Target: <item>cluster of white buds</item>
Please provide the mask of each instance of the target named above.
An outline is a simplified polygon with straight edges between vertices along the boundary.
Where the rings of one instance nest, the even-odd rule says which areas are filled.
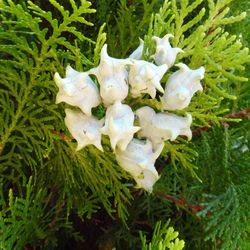
[[[172,74],[165,86],[165,91],[161,84],[161,80],[168,69],[173,66],[178,53],[183,52],[180,48],[172,48],[169,41],[172,35],[168,34],[162,38],[152,37],[156,44],[156,53],[152,56],[154,63],[142,60],[144,42],[140,39],[140,46],[126,59],[118,59],[110,57],[107,52],[107,45],[103,45],[99,66],[86,72],[80,72],[73,70],[69,65],[66,69],[66,78],[61,78],[57,72],[55,76],[55,82],[59,89],[56,99],[56,103],[65,102],[81,109],[77,111],[66,109],[65,123],[73,137],[78,141],[77,151],[91,144],[103,151],[101,140],[102,134],[110,137],[110,143],[117,161],[122,168],[131,174],[139,187],[151,192],[154,184],[160,178],[154,166],[163,149],[165,141],[169,140],[173,141],[180,135],[184,135],[190,140],[192,136],[190,128],[192,121],[192,116],[187,113],[185,118],[166,111],[179,110],[186,108],[195,92],[202,89],[200,81],[204,76],[205,70],[203,66],[192,71],[187,65],[180,63],[176,65],[180,70]],[[134,111],[131,107],[123,102],[129,94],[134,98],[147,94],[152,98],[156,97],[157,91],[162,93],[161,99],[162,109],[158,114],[152,107],[144,106]],[[92,113],[92,108],[96,107],[102,103],[106,108],[105,118],[98,120]],[[91,79],[90,75],[94,75],[97,79],[99,86]],[[134,126],[136,116],[138,120],[139,126]]]

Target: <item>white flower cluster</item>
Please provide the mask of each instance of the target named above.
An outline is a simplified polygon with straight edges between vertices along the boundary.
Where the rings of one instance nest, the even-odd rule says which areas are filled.
[[[156,52],[153,57],[154,63],[149,62],[141,59],[144,45],[142,39],[139,47],[126,59],[118,59],[110,57],[107,53],[106,43],[101,50],[101,57],[99,66],[86,72],[78,72],[68,66],[66,70],[66,78],[61,78],[57,72],[54,78],[59,90],[56,99],[56,103],[65,102],[81,109],[77,111],[66,109],[65,123],[72,135],[77,141],[79,150],[88,145],[92,144],[102,151],[101,136],[103,134],[108,136],[117,161],[121,167],[131,174],[139,187],[151,192],[154,184],[159,178],[154,165],[164,146],[164,141],[169,140],[173,141],[180,135],[184,135],[191,139],[192,135],[190,128],[193,119],[189,113],[184,118],[165,111],[166,110],[181,110],[188,106],[194,93],[202,88],[200,81],[204,76],[205,71],[203,67],[193,70],[183,63],[175,64],[180,69],[170,76],[164,90],[160,82],[167,70],[174,64],[178,52],[184,52],[179,48],[172,48],[168,40],[173,36],[168,34],[162,38],[152,37],[156,42]],[[145,106],[138,109],[134,113],[129,105],[122,103],[129,94],[135,98],[147,93],[152,98],[156,97],[157,90],[163,94],[161,100],[163,112],[157,113],[151,107]],[[92,115],[92,109],[102,103],[107,107],[105,117],[99,120]],[[89,75],[96,75],[100,88],[96,85]],[[134,126],[135,114],[138,119],[139,126]]]

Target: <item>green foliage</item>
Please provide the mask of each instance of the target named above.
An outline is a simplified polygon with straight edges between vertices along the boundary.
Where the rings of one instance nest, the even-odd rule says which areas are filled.
[[[205,197],[208,202],[203,204],[206,206],[206,209],[199,214],[205,216],[209,210],[213,215],[209,220],[206,226],[207,235],[205,239],[206,240],[210,239],[214,241],[218,241],[218,239],[222,239],[222,242],[220,244],[220,249],[236,249],[239,245],[243,239],[243,235],[247,233],[245,231],[248,224],[247,218],[249,218],[249,213],[245,211],[244,212],[240,209],[242,205],[240,199],[242,199],[249,204],[249,199],[246,198],[246,194],[247,195],[243,188],[248,188],[245,183],[245,187],[243,186],[236,189],[233,185],[228,188],[225,193],[217,196],[209,195]]]
[[[185,244],[183,240],[180,240],[176,237],[178,237],[178,232],[174,231],[173,227],[169,227],[169,221],[162,226],[161,227],[161,222],[157,222],[155,226],[151,242],[147,244],[145,235],[141,234],[142,246],[141,250],[163,250],[167,249],[174,250],[179,250],[183,249]]]
[[[216,129],[208,134],[204,134],[201,141],[197,145],[200,149],[199,164],[201,169],[205,169],[202,172],[203,187],[204,193],[203,197],[204,201],[202,206],[206,207],[198,214],[206,220],[206,240],[210,239],[215,242],[220,240],[220,249],[245,249],[241,247],[247,240],[243,238],[248,234],[247,229],[249,225],[250,215],[249,211],[250,197],[249,177],[250,173],[249,169],[250,155],[249,149],[250,135],[250,126],[248,121],[242,123],[241,129],[235,128],[222,130]],[[220,151],[218,154],[216,144],[220,144]]]
[[[93,246],[83,244],[73,228],[87,227],[81,234],[84,238],[95,226],[99,230],[93,243],[96,247],[102,237],[113,242],[108,249],[138,249],[142,240],[142,249],[182,249],[184,244],[172,227],[180,233],[180,238],[184,239],[186,249],[249,249],[250,221],[249,155],[250,128],[248,119],[233,125],[224,115],[249,107],[250,99],[249,71],[243,72],[249,64],[248,46],[250,42],[249,15],[249,1],[215,0],[179,0],[151,1],[146,0],[130,1],[79,0],[45,1],[5,0],[0,2],[0,193],[1,200],[0,223],[0,245],[2,249],[23,249],[29,246],[52,249],[87,249]],[[177,56],[177,62],[183,62],[193,68],[205,65],[206,75],[202,82],[204,91],[195,95],[189,107],[176,113],[183,116],[187,111],[193,115],[193,127],[219,125],[222,121],[229,123],[230,128],[216,128],[199,136],[195,135],[191,143],[181,138],[174,142],[167,142],[161,158],[156,164],[161,176],[152,195],[132,189],[129,177],[117,164],[107,138],[102,138],[105,155],[91,145],[76,153],[74,142],[64,124],[64,104],[55,105],[56,87],[52,78],[56,71],[63,75],[67,64],[80,71],[85,71],[98,65],[103,44],[108,42],[108,51],[113,57],[127,57],[138,45],[138,37],[144,38],[144,58],[150,61],[156,47],[151,36],[164,36],[167,32],[175,35],[170,44],[185,51]],[[161,107],[158,100],[153,101],[145,97],[127,100],[133,108],[148,105],[160,111]],[[104,107],[98,107],[95,111],[98,117],[103,117]],[[163,85],[176,68],[172,67],[163,79]],[[145,235],[152,233],[152,225],[156,225],[151,241],[147,241]],[[162,225],[156,221],[166,221],[171,217],[171,228],[168,222]],[[72,218],[77,217],[77,223],[71,224]],[[101,212],[101,220],[95,219]]]
[[[154,45],[152,42],[152,36],[162,36],[167,33],[173,34],[172,43],[174,47],[178,47],[184,50],[184,53],[180,53],[177,58],[177,61],[184,61],[192,68],[196,68],[203,65],[206,70],[204,85],[204,91],[193,98],[190,106],[183,110],[182,114],[188,112],[192,114],[195,124],[207,125],[211,121],[216,122],[221,120],[220,115],[230,110],[223,106],[222,100],[226,98],[235,100],[237,98],[226,91],[232,83],[232,81],[242,82],[246,82],[247,78],[240,76],[240,72],[244,69],[244,64],[250,60],[248,53],[248,48],[244,48],[242,44],[235,35],[231,35],[222,28],[226,25],[241,21],[246,15],[245,11],[236,16],[227,16],[229,9],[228,4],[233,0],[212,1],[208,1],[208,6],[204,6],[203,0],[197,0],[190,2],[186,0],[179,2],[174,0],[172,1],[165,1],[158,14],[153,14],[149,28],[148,33],[145,37],[145,52],[148,48],[149,53],[148,58],[154,51]]]
[[[57,154],[49,163],[49,168],[54,167],[54,170],[58,172],[57,176],[59,183],[63,181],[64,185],[63,189],[69,198],[68,202],[72,202],[74,204],[68,204],[73,207],[77,204],[79,216],[81,216],[86,213],[90,219],[92,214],[98,207],[95,202],[101,202],[104,207],[111,216],[113,213],[118,212],[119,217],[125,221],[127,214],[125,203],[129,203],[131,196],[126,185],[121,182],[122,178],[128,178],[127,174],[118,166],[113,156],[113,152],[110,148],[105,151],[105,155],[100,151],[96,150],[92,145],[87,147],[86,149],[79,152],[75,152],[75,143],[70,143],[66,146],[61,146],[57,148]],[[85,199],[91,199],[92,203],[88,210],[86,212]],[[88,191],[89,188],[91,191],[91,197],[87,197]],[[113,202],[116,208],[115,210],[112,205],[111,199],[115,199]]]
[[[64,218],[59,217],[61,208],[57,207],[50,208],[50,197],[47,192],[41,189],[34,191],[34,186],[32,183],[32,177],[26,186],[26,194],[22,197],[15,197],[11,188],[9,194],[8,204],[2,206],[0,213],[0,249],[23,249],[28,244],[36,245],[45,240],[47,243],[55,246],[57,240],[55,236],[56,231],[61,227],[65,229],[67,228],[71,230],[72,225]],[[76,233],[75,237],[79,237]]]
[[[230,32],[237,34],[240,40],[245,46],[249,47],[250,43],[250,20],[249,16],[250,12],[250,2],[248,1],[243,1],[239,4],[238,5],[237,1],[233,1],[231,5],[231,13],[237,13],[237,14],[243,11],[247,11],[247,17],[249,18],[246,18],[239,23],[235,23],[228,26],[227,29]],[[235,91],[233,93],[238,96],[238,99],[234,100],[231,108],[234,112],[235,111],[239,109],[239,107],[245,108],[243,107],[249,107],[250,103],[250,84],[248,83],[239,83],[239,82],[233,86],[235,87],[230,89],[232,90],[230,91]],[[249,78],[250,74],[249,70],[246,70],[244,73],[245,76]],[[248,63],[248,67],[249,69],[249,65]]]
[[[116,212],[115,206],[119,215],[122,219],[126,219],[126,212],[125,205],[131,197],[126,186],[119,181],[128,176],[120,170],[114,161],[112,154],[104,156],[99,153],[97,149],[91,148],[83,152],[76,152],[73,145],[64,141],[65,138],[60,133],[67,133],[62,117],[64,116],[60,107],[54,104],[56,89],[52,77],[55,71],[63,72],[66,64],[72,61],[78,70],[98,64],[100,50],[106,38],[102,26],[95,42],[87,35],[77,30],[76,26],[79,22],[83,26],[94,26],[91,22],[87,20],[86,16],[95,12],[89,1],[83,0],[78,3],[73,0],[68,1],[70,11],[66,9],[55,0],[47,1],[52,11],[46,11],[31,1],[16,4],[10,0],[1,4],[1,19],[3,24],[0,34],[1,43],[0,48],[1,53],[0,70],[1,83],[0,98],[0,153],[1,173],[16,182],[21,178],[26,178],[31,173],[43,174],[44,170],[50,172],[58,182],[49,184],[61,188],[61,200],[67,199],[67,209],[76,208],[79,214],[87,213],[88,216],[98,208],[97,203],[102,203],[110,214]],[[94,54],[82,53],[81,48],[91,46],[95,45]],[[10,176],[10,166],[13,172]],[[113,203],[111,200],[115,196]]]
[[[144,37],[145,44],[144,51],[144,59],[152,60],[151,56],[155,51],[155,43],[151,41],[154,35],[161,37],[169,32],[175,36],[172,40],[173,47],[179,47],[185,51],[181,53],[177,56],[177,62],[185,62],[192,68],[196,68],[200,66],[204,66],[206,70],[205,77],[203,84],[203,92],[197,94],[193,97],[190,105],[183,110],[175,112],[180,115],[184,115],[187,112],[191,114],[193,118],[193,125],[198,126],[210,126],[212,122],[218,124],[222,121],[240,121],[235,119],[227,118],[223,116],[230,111],[232,101],[235,107],[242,92],[247,98],[248,92],[249,84],[245,83],[249,80],[242,76],[246,63],[250,61],[249,50],[243,46],[241,41],[234,35],[230,35],[225,29],[226,26],[243,20],[246,16],[245,12],[240,13],[236,16],[229,15],[230,8],[228,6],[232,0],[214,1],[208,1],[205,3],[201,0],[187,1],[166,0],[157,13],[153,14],[149,18],[147,10],[142,13],[140,18],[134,16],[135,8],[140,9],[141,2],[149,9],[154,10],[154,0],[149,5],[144,1],[138,1],[132,6],[127,6],[126,1],[121,1],[117,22],[121,25],[118,34],[116,30],[108,30],[108,36],[117,43],[115,44],[111,44],[111,50],[116,49],[118,44],[121,52],[118,56],[124,56],[130,49],[131,45],[136,43],[133,39],[134,33],[139,34],[145,18],[150,21],[147,34]],[[176,144],[167,144],[163,155],[168,152],[173,162],[180,160],[184,168],[189,168],[195,177],[195,166],[191,163],[196,153],[186,147],[185,143],[180,143]],[[143,97],[127,101],[135,108],[145,105],[150,106],[157,110],[161,110],[160,102]],[[113,39],[112,34],[117,34],[118,38]],[[172,74],[171,69],[165,79]],[[123,45],[120,41],[120,40],[124,41]],[[124,37],[132,40],[125,39]]]
[[[188,146],[188,143],[185,143],[184,140],[180,141],[180,143],[170,144],[172,143],[166,143],[165,146],[163,153],[164,156],[165,154],[165,152],[170,154],[171,158],[171,162],[174,168],[175,167],[176,168],[179,163],[185,168],[189,170],[193,176],[195,176],[197,179],[198,177],[195,172],[195,170],[198,167],[193,164],[194,159],[197,157],[197,152]]]
[[[57,19],[53,19],[51,12],[46,12],[41,9],[30,1],[28,1],[30,12],[20,5],[16,5],[11,0],[7,3],[1,2],[1,17],[3,25],[0,35],[1,42],[0,49],[2,55],[0,68],[1,72],[1,101],[0,105],[1,119],[0,118],[1,152],[6,148],[6,153],[1,161],[1,165],[2,169],[9,166],[16,167],[21,158],[29,166],[34,167],[38,161],[42,163],[47,152],[53,142],[53,136],[51,132],[54,128],[53,124],[60,119],[61,116],[56,105],[50,102],[54,100],[53,94],[55,89],[50,70],[60,69],[60,50],[61,46],[67,48],[72,55],[77,55],[77,50],[61,35],[64,31],[72,34],[81,40],[85,39],[89,42],[90,40],[76,31],[72,25],[75,21],[88,25],[92,24],[81,17],[85,13],[92,13],[93,9],[89,9],[90,3],[86,1],[82,1],[82,6],[78,9],[73,1],[71,1],[72,7],[75,11],[72,15],[55,1],[50,1],[52,5],[60,11],[64,18],[63,22],[59,24]],[[45,20],[50,23],[51,27],[42,29],[40,25]],[[84,62],[80,57],[81,64]],[[33,151],[34,155],[29,154]],[[55,52],[59,49],[59,53]]]
[[[158,15],[154,14],[148,34],[147,41],[154,35],[160,36],[168,32],[174,35],[173,41],[173,45],[183,49],[184,53],[179,54],[178,59],[181,61],[185,60],[193,68],[204,65],[206,71],[204,85],[204,91],[193,98],[191,105],[178,114],[183,114],[187,112],[191,113],[194,120],[193,124],[197,125],[201,124],[208,125],[212,122],[218,123],[218,121],[225,120],[221,115],[229,111],[228,107],[223,104],[223,98],[236,99],[237,97],[225,92],[230,88],[232,81],[237,81],[238,85],[242,82],[246,82],[248,79],[241,76],[236,76],[237,72],[244,70],[244,64],[249,61],[248,48],[244,48],[236,36],[232,36],[224,30],[223,26],[240,21],[245,17],[246,13],[241,13],[237,16],[227,16],[230,9],[226,6],[232,1],[208,1],[208,6],[204,7],[201,0],[196,0],[189,4],[189,1],[181,1],[179,6],[175,0],[171,2],[171,12],[170,10],[170,2],[166,0]],[[189,157],[183,156],[186,162],[188,162]],[[184,168],[189,166],[182,161]],[[171,158],[176,157],[172,153]]]
[[[152,199],[148,206],[154,207],[147,217],[157,219],[166,216],[170,216],[173,226],[180,234],[185,243],[186,249],[248,249],[249,241],[249,226],[250,216],[249,209],[250,199],[249,172],[250,153],[249,149],[250,129],[249,119],[245,119],[235,126],[231,123],[229,128],[214,128],[194,138],[191,147],[200,154],[193,163],[199,167],[197,173],[201,181],[192,178],[188,172],[178,168],[173,168],[171,161],[161,174],[161,178],[156,185],[154,189],[155,194],[160,199]],[[160,208],[165,209],[165,213],[160,212]]]
[[[126,57],[131,50],[139,42],[139,37],[143,37],[148,26],[151,14],[155,11],[157,11],[157,7],[159,6],[159,1],[155,0],[151,1],[148,0],[130,1],[134,4],[129,5],[126,0],[120,0],[118,6],[118,13],[114,20],[110,19],[106,20],[107,24],[108,42],[111,55],[119,57]]]

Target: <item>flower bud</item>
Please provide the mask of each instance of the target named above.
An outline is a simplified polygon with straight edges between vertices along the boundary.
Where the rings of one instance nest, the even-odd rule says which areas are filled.
[[[65,123],[67,127],[72,135],[76,140],[78,144],[77,149],[75,150],[79,150],[83,148],[88,145],[92,144],[98,148],[99,150],[103,151],[103,149],[101,143],[101,136],[100,129],[102,125],[102,121],[97,120],[95,117],[89,116],[84,115],[81,111],[76,111],[68,109],[65,110],[66,115],[65,119]]]
[[[56,97],[56,103],[65,102],[71,105],[79,107],[85,115],[91,116],[91,109],[97,106],[102,102],[100,97],[98,88],[88,75],[88,74],[84,72],[80,72],[76,71],[69,66],[67,66],[66,71],[66,78],[61,78],[59,74],[55,73],[54,79],[57,86],[58,86],[59,90]]]
[[[181,69],[170,76],[166,84],[165,91],[163,97],[161,98],[162,104],[164,110],[182,110],[188,106],[195,92],[203,90],[202,86],[199,81],[204,78],[205,69],[203,67],[197,68],[199,69],[192,70],[186,65],[182,63],[176,65]]]

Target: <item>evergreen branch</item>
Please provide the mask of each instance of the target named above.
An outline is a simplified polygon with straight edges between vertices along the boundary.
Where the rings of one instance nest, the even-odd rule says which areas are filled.
[[[74,138],[70,136],[65,135],[64,133],[60,133],[54,130],[50,131],[53,132],[51,133],[57,136],[61,139],[66,142],[74,140]]]
[[[61,187],[60,197],[68,197],[67,209],[77,209],[79,214],[83,213],[89,216],[98,208],[97,203],[102,203],[110,215],[117,212],[124,222],[128,214],[125,205],[129,203],[131,196],[126,186],[121,183],[120,179],[129,177],[117,166],[112,153],[106,155],[100,154],[97,149],[89,148],[81,152],[75,152],[74,144],[70,143],[71,139],[55,131],[64,131],[65,127],[60,110],[54,103],[55,85],[50,76],[56,71],[61,72],[64,66],[61,61],[65,55],[76,63],[77,67],[82,67],[83,59],[86,65],[93,65],[80,51],[79,47],[71,44],[70,39],[71,35],[85,42],[95,43],[75,28],[76,23],[81,23],[87,25],[93,25],[84,19],[83,14],[90,14],[95,12],[90,6],[90,1],[81,0],[79,7],[74,0],[70,0],[72,11],[67,10],[55,0],[48,1],[62,14],[62,19],[54,17],[50,11],[45,11],[33,2],[29,1],[22,4],[16,4],[11,0],[7,2],[1,2],[0,6],[3,11],[1,16],[5,26],[0,31],[0,38],[2,42],[0,46],[1,55],[9,60],[2,60],[0,66],[0,74],[3,79],[0,84],[3,90],[0,90],[0,145],[1,153],[0,157],[1,169],[1,174],[7,170],[13,172],[14,178],[25,177],[26,172],[31,171],[37,172],[47,167],[58,175],[58,183]],[[104,41],[105,36],[101,28],[96,52]],[[67,38],[61,34],[67,32]],[[83,195],[81,190],[88,190]],[[80,43],[81,47],[86,44]],[[76,193],[73,197],[71,192]],[[46,28],[41,27],[46,24]],[[97,64],[97,54],[95,58]]]
[[[61,227],[70,227],[70,223],[68,222],[56,212],[54,212],[54,208],[49,209],[44,202],[45,198],[48,195],[46,190],[39,190],[35,192],[34,184],[32,184],[32,178],[30,178],[28,184],[26,185],[26,189],[24,197],[15,197],[14,193],[12,189],[9,190],[8,202],[8,206],[3,207],[0,212],[0,249],[24,249],[25,245],[29,243],[35,243],[42,240],[46,240],[48,244],[52,240],[53,242],[53,234]],[[49,226],[51,220],[54,220],[52,216],[57,213],[58,223],[54,224],[53,228]],[[63,222],[66,223],[64,226]]]
[[[106,24],[103,24],[100,28],[98,34],[96,44],[94,51],[94,65],[95,67],[98,65],[100,58],[100,54],[102,53],[100,53],[103,46],[106,41],[106,33],[103,32],[104,29]]]
[[[197,166],[193,164],[193,160],[197,157],[197,152],[190,148],[185,141],[180,138],[178,142],[174,143],[172,143],[166,142],[164,148],[162,152],[163,157],[164,156],[168,153],[170,154],[170,159],[173,166],[173,167],[177,168],[177,164],[180,163],[184,168],[189,170],[192,176],[199,180],[200,180],[198,176],[195,171],[197,168]]]
[[[228,99],[235,100],[236,96],[226,91],[232,82],[246,82],[248,79],[239,74],[245,69],[244,64],[250,61],[249,48],[244,48],[237,36],[231,36],[221,28],[221,25],[227,25],[230,23],[238,22],[245,18],[246,13],[244,12],[236,16],[229,16],[229,10],[228,6],[231,1],[226,0],[218,1],[208,1],[209,9],[207,13],[202,5],[202,0],[188,1],[189,0],[181,1],[172,0],[171,2],[165,1],[162,7],[157,14],[152,14],[148,32],[145,37],[144,42],[144,59],[149,58],[154,53],[155,47],[151,40],[153,35],[160,36],[170,32],[174,37],[171,42],[174,47],[183,48],[184,52],[177,55],[177,60],[187,60],[191,68],[204,66],[206,70],[205,78],[203,82],[204,88],[204,92],[197,97],[197,95],[193,98],[191,104],[185,111],[191,113],[196,125],[208,125],[211,120],[216,123],[219,123],[221,119],[219,115],[229,111],[222,107],[222,99]],[[218,110],[217,114],[213,110]]]
[[[204,208],[205,207],[201,205],[191,204],[186,201],[185,198],[177,198],[169,195],[162,192],[156,192],[155,194],[159,197],[163,198],[173,203],[179,207],[183,208],[187,208],[190,209],[193,214],[197,214],[195,213],[202,211]]]
[[[97,20],[89,14],[96,12],[91,7],[90,1],[56,0],[40,1],[8,0],[0,2],[0,79],[0,183],[1,208],[0,215],[0,249],[22,249],[29,246],[51,248],[55,247],[56,241],[71,232],[72,226],[69,222],[72,212],[78,214],[80,218],[94,218],[93,214],[102,206],[112,218],[117,215],[124,222],[128,217],[127,205],[132,201],[130,177],[117,165],[107,137],[101,138],[106,155],[89,145],[83,150],[76,152],[74,140],[68,134],[63,121],[63,105],[54,105],[56,88],[51,76],[57,71],[62,75],[66,64],[73,61],[76,69],[81,71],[98,64],[101,48],[106,39],[103,26],[98,25],[92,29],[98,33],[97,42],[91,40],[95,33],[89,30]],[[176,113],[183,116],[186,111],[192,115],[194,127],[199,126],[201,131],[210,129],[209,133],[201,133],[202,140],[195,138],[192,145],[187,143],[181,138],[174,142],[167,142],[163,154],[168,156],[168,163],[174,168],[169,168],[165,171],[176,176],[157,182],[164,186],[164,191],[154,193],[162,199],[152,196],[134,197],[135,204],[145,200],[137,209],[141,209],[139,220],[131,220],[137,224],[150,225],[155,224],[155,218],[173,216],[176,224],[183,224],[178,227],[190,242],[187,247],[191,249],[201,249],[204,244],[203,230],[206,230],[208,242],[204,248],[212,247],[212,242],[222,249],[248,249],[246,238],[249,234],[249,140],[249,121],[243,118],[249,118],[249,85],[245,84],[248,74],[243,75],[246,63],[250,60],[248,51],[242,44],[243,38],[229,35],[226,30],[233,30],[229,25],[242,20],[246,14],[232,11],[232,17],[228,7],[232,0],[208,1],[208,11],[205,11],[206,1],[198,0],[173,0],[164,2],[158,13],[151,15],[162,2],[157,0],[119,1],[119,16],[115,17],[117,1],[93,1],[94,6],[102,5],[103,12],[96,15],[103,15],[107,24],[108,42],[112,56],[125,56],[136,47],[138,36],[142,37],[148,28],[148,33],[144,38],[144,59],[154,54],[155,44],[151,39],[153,35],[162,36],[169,32],[176,36],[171,42],[172,46],[181,48],[186,52],[178,55],[177,62],[181,59],[192,68],[205,66],[206,72],[205,78],[202,82],[204,92],[196,94],[189,107]],[[173,230],[156,223],[151,244],[143,237],[144,249],[157,248],[167,246],[165,235],[177,237]],[[160,102],[143,98],[133,99],[133,108],[147,105],[161,111]],[[163,199],[168,201],[190,213],[198,216],[188,216],[184,220],[173,214],[172,205],[162,206]],[[117,232],[117,222],[115,227],[117,239],[124,237],[127,242],[138,248],[138,236],[122,232]],[[190,178],[184,168],[176,175],[179,164],[193,172],[199,166],[199,177],[203,180],[202,184]],[[21,185],[32,172],[39,185],[32,184],[31,179],[26,188]],[[173,240],[170,249],[182,248],[184,244]],[[170,190],[178,190],[180,198],[169,195]],[[109,230],[114,221],[107,224],[105,220],[101,226]],[[225,122],[244,120],[235,127]],[[223,125],[215,134],[213,124]],[[233,110],[242,110],[229,114],[229,109],[233,104]],[[194,225],[191,218],[197,219],[200,215],[199,222]],[[248,31],[246,25],[245,30],[239,29],[237,34]],[[98,110],[100,117],[106,111]],[[5,199],[10,186],[9,199]],[[170,75],[168,71],[163,81]],[[68,248],[59,244],[58,248]],[[80,23],[84,28],[77,28]],[[53,188],[49,188],[52,180]],[[42,8],[47,4],[46,11]],[[196,153],[192,148],[195,144]],[[193,159],[198,159],[194,165]],[[193,128],[194,135],[197,128]]]
[[[184,241],[177,238],[179,234],[178,232],[174,231],[173,227],[169,227],[169,221],[167,221],[162,227],[161,222],[157,222],[154,229],[151,242],[150,241],[148,245],[146,241],[146,236],[141,233],[143,232],[140,232],[140,236],[142,243],[142,250],[161,249],[159,250],[171,249],[180,250],[184,248],[185,243]]]
[[[223,123],[224,122],[229,121],[237,122],[241,121],[241,119],[248,118],[250,112],[250,108],[246,108],[246,109],[236,112],[231,113],[225,116],[221,119]],[[192,130],[193,136],[197,136],[201,134],[203,132],[205,132],[212,128],[212,124],[210,121],[209,126],[206,126],[195,128]],[[228,123],[226,126],[230,126]]]
[[[4,130],[1,137],[1,155],[10,137],[17,128],[21,117],[24,116],[27,122],[36,123],[36,128],[42,127],[38,123],[44,123],[45,120],[28,120],[24,114],[26,111],[28,116],[32,115],[31,110],[27,108],[30,101],[30,94],[32,89],[38,86],[40,81],[48,81],[48,79],[38,78],[41,72],[46,72],[50,67],[55,68],[54,63],[47,60],[48,58],[52,58],[57,62],[59,62],[55,52],[57,45],[62,45],[66,47],[71,51],[75,51],[75,47],[70,45],[66,40],[59,37],[62,32],[69,32],[75,35],[79,38],[80,32],[76,33],[74,26],[68,26],[74,22],[80,22],[89,25],[91,24],[81,17],[85,13],[92,13],[95,11],[89,8],[90,4],[88,1],[82,1],[82,5],[78,8],[70,15],[67,10],[64,14],[64,19],[62,23],[58,23],[58,20],[52,18],[52,13],[44,11],[39,7],[30,1],[28,2],[31,13],[27,12],[21,5],[15,5],[13,1],[9,0],[8,3],[1,3],[1,8],[6,15],[10,13],[17,20],[11,23],[2,15],[3,21],[6,25],[6,31],[2,31],[0,37],[2,39],[6,42],[6,38],[10,44],[0,46],[0,50],[12,56],[18,68],[22,69],[23,75],[23,81],[26,87],[22,89],[20,86],[21,82],[16,80],[10,72],[6,73],[3,79],[9,78],[5,88],[10,88],[10,82],[15,82],[19,83],[18,90],[18,94],[13,93],[13,95],[17,96],[16,100],[18,101],[10,121],[9,124],[4,124]],[[41,17],[45,19],[52,25],[53,31],[52,35],[49,37],[45,37],[48,30],[47,28],[40,30]],[[54,0],[50,2],[60,11],[65,9]],[[24,33],[20,37],[20,29],[30,29],[30,33]],[[54,120],[55,118],[47,116],[46,121],[47,122]],[[40,42],[39,47],[35,43],[35,37],[37,37]],[[33,42],[29,42],[29,37],[25,36],[31,34]],[[10,60],[2,63],[4,69],[4,64],[9,64]],[[36,22],[35,23],[33,14],[37,14]],[[48,88],[50,92],[53,87],[50,85]],[[34,116],[38,114],[37,109],[33,115]],[[46,93],[44,96],[40,96],[41,99],[46,97]],[[7,30],[11,28],[11,33]],[[50,110],[56,114],[55,110]],[[49,131],[49,127],[48,129],[42,131]],[[71,4],[75,3],[71,0]],[[26,90],[20,93],[20,92],[25,89]],[[32,55],[32,61],[30,58]],[[32,105],[28,107],[34,107]]]
[[[203,195],[202,202],[204,209],[197,214],[205,219],[207,236],[206,240],[210,239],[214,242],[219,241],[221,249],[231,249],[242,248],[241,246],[250,217],[249,208],[249,193],[250,191],[248,183],[250,173],[249,168],[250,151],[249,150],[249,121],[242,121],[240,126],[221,129],[215,128],[208,132],[202,134],[202,140],[197,140],[195,148],[199,148],[200,155],[197,159],[197,163],[203,171],[199,173],[204,185],[200,186],[205,194]],[[207,216],[208,212],[211,216]],[[218,152],[219,145],[219,154]]]
[[[227,118],[248,118],[250,112],[250,108],[246,108],[246,109],[236,112],[234,112],[225,116]]]
[[[68,197],[74,204],[80,190],[87,189],[86,193],[88,196],[92,195],[101,202],[111,217],[116,210],[112,207],[116,207],[119,216],[124,222],[127,216],[126,204],[129,204],[131,197],[127,187],[120,180],[128,177],[122,170],[115,161],[111,148],[105,150],[105,155],[100,151],[91,146],[86,147],[84,150],[77,152],[73,143],[67,142],[67,145],[62,146],[60,142],[57,143],[61,146],[57,148],[54,158],[50,161],[49,165],[59,169],[58,174],[58,179],[59,179],[66,183],[67,189],[74,190],[75,195]],[[111,196],[114,199],[113,206],[110,200]],[[93,171],[93,166],[95,166],[95,171]],[[107,143],[103,143],[108,147]]]
[[[117,17],[112,20],[109,14],[105,15],[110,18],[105,20],[107,25],[108,41],[110,52],[110,54],[116,57],[125,57],[130,51],[136,47],[135,45],[138,43],[138,37],[142,37],[145,35],[145,31],[148,27],[149,20],[156,6],[159,6],[159,1],[155,0],[151,1],[147,0],[134,1],[132,6],[127,4],[127,0],[122,0],[118,2],[118,10],[116,10],[118,13]]]

